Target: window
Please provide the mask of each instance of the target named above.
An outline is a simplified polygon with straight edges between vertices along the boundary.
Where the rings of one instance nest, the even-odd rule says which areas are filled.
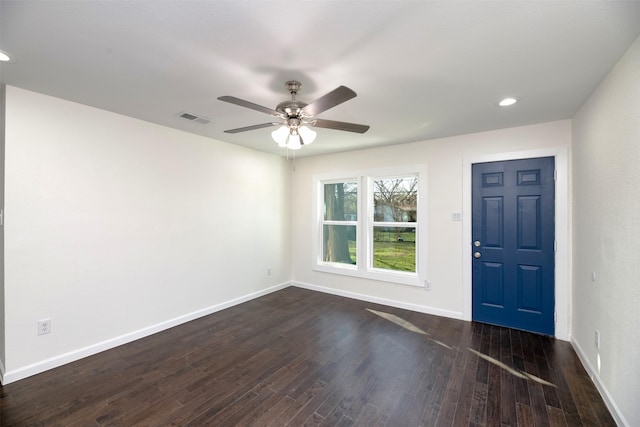
[[[338,263],[350,265],[357,265],[357,215],[358,211],[357,182],[353,181],[345,182],[331,182],[323,183],[323,201],[322,242],[322,261],[329,263]]]
[[[370,222],[372,229],[372,236],[370,240],[372,244],[372,268],[400,271],[416,272],[416,246],[418,178],[414,175],[400,177],[372,179],[373,218]]]
[[[426,217],[425,198],[426,174],[421,166],[397,170],[373,171],[357,173],[356,177],[344,178],[337,176],[316,177],[317,228],[314,234],[314,270],[350,275],[413,285],[422,286],[426,263],[424,257],[425,249]]]

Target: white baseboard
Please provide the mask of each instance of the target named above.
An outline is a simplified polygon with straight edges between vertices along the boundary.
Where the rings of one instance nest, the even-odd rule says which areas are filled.
[[[291,281],[291,285],[297,287],[321,292],[335,295],[359,300],[399,308],[422,313],[435,315],[459,320],[463,320],[463,313],[454,311],[444,310],[426,306],[408,303],[400,301],[383,298],[357,293],[300,282]]]
[[[597,371],[586,356],[581,346],[576,340],[572,338],[571,343],[583,365],[594,383],[617,424],[620,426],[630,427],[630,425],[620,410],[605,386],[601,381]]]
[[[11,371],[6,372],[0,360],[0,383],[5,385],[87,357],[148,336],[196,319],[257,298],[290,286],[287,282],[263,290],[252,293],[190,313],[138,330],[82,348],[28,365]]]

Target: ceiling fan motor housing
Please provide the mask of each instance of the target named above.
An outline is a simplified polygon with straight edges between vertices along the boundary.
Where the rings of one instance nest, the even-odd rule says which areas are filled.
[[[285,101],[278,104],[275,110],[284,114],[290,117],[301,117],[302,113],[302,110],[307,104],[303,102],[292,100],[288,100],[290,101]]]

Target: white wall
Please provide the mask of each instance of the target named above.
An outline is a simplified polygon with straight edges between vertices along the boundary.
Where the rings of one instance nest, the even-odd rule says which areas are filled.
[[[573,122],[574,242],[574,304],[573,337],[575,346],[617,415],[619,423],[634,426],[640,425],[640,407],[637,402],[640,391],[640,374],[637,367],[640,357],[640,264],[639,260],[640,228],[640,39],[638,39],[576,115]],[[600,331],[601,347],[596,349],[594,335],[596,330]],[[592,281],[592,272],[596,272],[596,280]]]
[[[462,211],[464,190],[463,175],[466,159],[483,157],[487,162],[492,157],[500,158],[502,153],[542,151],[558,147],[566,152],[571,142],[571,122],[566,120],[562,121],[380,148],[308,158],[298,159],[292,177],[292,202],[296,209],[292,217],[293,227],[293,279],[296,284],[339,294],[355,296],[415,310],[458,318],[464,318],[463,296],[465,292],[470,292],[470,284],[463,281],[463,221],[451,221],[451,213]],[[323,273],[311,270],[312,257],[310,243],[313,231],[313,216],[311,211],[313,192],[313,175],[364,169],[409,165],[426,164],[428,180],[428,237],[427,257],[428,279],[433,283],[431,292],[421,288]],[[566,279],[563,286],[569,287]],[[463,212],[463,216],[468,216],[469,212]],[[470,241],[464,243],[467,249]],[[560,261],[568,263],[568,258]]]
[[[288,223],[290,208],[289,166],[285,159],[13,87],[7,87],[5,242],[5,383],[141,336],[271,290],[287,283],[290,275],[290,229]],[[40,336],[35,333],[38,319],[52,318],[52,334]]]

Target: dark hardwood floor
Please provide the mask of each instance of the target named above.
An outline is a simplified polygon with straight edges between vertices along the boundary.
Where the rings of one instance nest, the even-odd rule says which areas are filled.
[[[0,388],[1,426],[185,426],[283,425],[396,426],[545,426],[616,425],[569,343],[504,328],[437,317],[295,288],[289,288],[79,361]]]

